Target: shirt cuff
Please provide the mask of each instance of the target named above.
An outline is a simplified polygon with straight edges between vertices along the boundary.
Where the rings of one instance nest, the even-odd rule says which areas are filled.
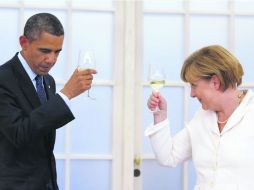
[[[159,123],[158,123],[155,125],[152,124],[148,126],[148,127],[145,131],[145,136],[150,136],[157,132],[163,128],[169,126],[169,121],[170,120],[166,119],[165,120]]]
[[[58,93],[64,101],[69,108],[70,108],[70,101],[67,96],[63,94],[63,93],[59,91]]]

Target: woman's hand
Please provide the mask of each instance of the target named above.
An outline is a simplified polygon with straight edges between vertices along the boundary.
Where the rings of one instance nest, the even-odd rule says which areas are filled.
[[[153,112],[154,116],[154,124],[156,124],[166,119],[167,117],[167,103],[165,99],[161,95],[159,92],[153,92],[150,96],[147,102],[147,104],[148,108],[152,111],[156,110],[157,106],[159,109],[160,110]]]

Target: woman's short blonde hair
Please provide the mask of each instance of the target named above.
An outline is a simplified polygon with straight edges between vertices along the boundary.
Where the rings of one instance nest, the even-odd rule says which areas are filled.
[[[221,90],[225,91],[229,87],[235,88],[241,84],[243,73],[244,75],[243,69],[240,63],[236,57],[226,49],[224,47],[217,45],[211,45],[213,46],[208,46],[200,49],[195,52],[188,57],[184,62],[181,72],[181,77],[183,81],[188,82],[192,82],[197,79],[211,79],[212,76],[215,75],[220,79],[221,85]]]

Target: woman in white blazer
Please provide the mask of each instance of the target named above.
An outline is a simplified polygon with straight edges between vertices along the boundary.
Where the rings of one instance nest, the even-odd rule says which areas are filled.
[[[153,113],[154,119],[154,124],[148,127],[144,134],[150,138],[150,140],[154,151],[159,163],[166,166],[173,167],[187,160],[192,159],[196,170],[197,176],[195,190],[254,190],[254,93],[250,90],[241,90],[237,88],[242,82],[243,71],[242,67],[237,58],[224,48],[217,45],[202,48],[195,52],[186,59],[183,65],[181,73],[181,78],[186,82],[190,83],[191,89],[191,97],[198,99],[201,104],[201,108],[196,113],[190,122],[179,133],[172,137],[167,116],[167,105],[166,101],[159,93],[153,92],[148,101],[148,108],[153,110],[158,106],[160,111]]]

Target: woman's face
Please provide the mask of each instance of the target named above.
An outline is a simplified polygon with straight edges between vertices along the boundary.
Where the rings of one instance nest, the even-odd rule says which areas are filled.
[[[214,85],[213,79],[205,80],[207,79],[197,79],[191,82],[190,81],[191,88],[191,92],[190,96],[194,98],[197,98],[201,104],[203,109],[206,110],[214,110],[215,105],[214,102],[216,99],[216,93],[218,92],[216,89],[215,83]]]

